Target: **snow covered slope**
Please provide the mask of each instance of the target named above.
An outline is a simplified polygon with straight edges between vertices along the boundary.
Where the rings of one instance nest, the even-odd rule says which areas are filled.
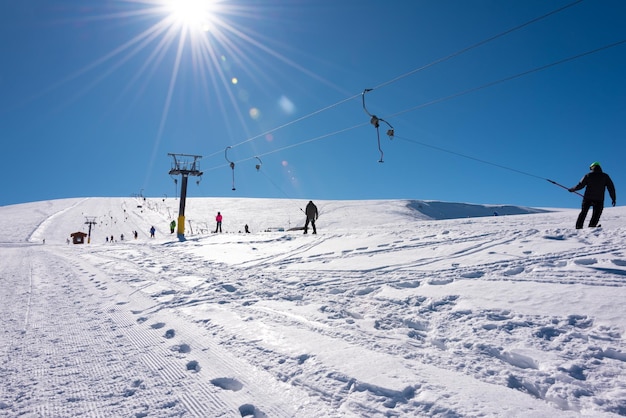
[[[39,242],[45,239],[64,243],[71,233],[79,231],[88,232],[87,219],[96,221],[92,231],[92,242],[103,242],[112,235],[118,241],[123,233],[128,240],[136,230],[142,238],[148,238],[151,226],[155,226],[160,237],[169,234],[169,223],[178,218],[180,200],[171,198],[85,198],[47,201],[0,207],[0,242]],[[320,224],[324,230],[365,230],[382,227],[395,227],[400,223],[422,220],[433,220],[504,215],[511,215],[546,212],[544,210],[524,207],[409,200],[375,200],[371,201],[316,201],[320,215]],[[303,226],[305,201],[266,199],[187,198],[185,211],[186,219],[185,236],[208,234],[215,229],[215,216],[219,210],[224,216],[223,232],[242,232],[247,223],[253,232],[284,230]]]
[[[186,240],[180,242],[167,226],[178,215],[177,199],[88,198],[31,203],[0,208],[0,320],[2,324],[0,383],[0,416],[100,417],[111,416],[156,417],[182,416],[329,417],[422,416],[457,417],[626,416],[626,347],[623,302],[626,295],[626,208],[606,208],[601,229],[572,229],[578,211],[419,201],[321,201],[317,236],[287,229],[302,226],[304,202],[287,200],[206,198],[188,198]],[[87,231],[86,216],[96,220],[90,245],[66,244],[71,232]],[[223,234],[212,233],[216,211],[224,214]],[[157,227],[156,239],[149,238],[150,226]],[[251,234],[242,233],[245,224],[250,225]]]

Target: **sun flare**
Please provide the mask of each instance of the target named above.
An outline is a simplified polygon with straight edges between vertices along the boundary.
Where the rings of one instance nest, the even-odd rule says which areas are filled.
[[[197,29],[204,31],[209,31],[213,25],[219,8],[219,4],[217,0],[163,0],[164,7],[169,15],[175,22],[183,27]]]

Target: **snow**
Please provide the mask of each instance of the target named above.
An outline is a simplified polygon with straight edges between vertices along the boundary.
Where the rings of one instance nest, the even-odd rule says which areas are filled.
[[[577,210],[401,200],[315,202],[320,210],[317,235],[288,230],[302,225],[305,202],[286,199],[187,198],[185,240],[169,233],[169,222],[178,217],[178,199],[89,198],[47,201],[0,207],[0,319],[2,326],[0,380],[0,416],[91,417],[378,417],[432,416],[439,417],[604,417],[626,415],[626,355],[624,307],[626,266],[626,207],[605,208],[601,228],[574,230]],[[88,245],[67,244],[71,232],[88,232],[87,217],[95,219]],[[217,211],[224,215],[222,235],[213,233]],[[157,227],[156,239],[148,236],[151,225]],[[252,233],[242,233],[247,223]]]

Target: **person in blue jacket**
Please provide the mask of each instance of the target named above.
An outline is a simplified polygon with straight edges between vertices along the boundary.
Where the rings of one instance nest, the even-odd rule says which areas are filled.
[[[592,215],[589,223],[589,227],[597,227],[604,207],[605,191],[607,189],[612,200],[612,206],[616,206],[616,194],[614,184],[609,175],[603,172],[599,162],[593,162],[590,166],[590,172],[583,177],[577,185],[568,189],[571,193],[585,188],[581,210],[576,222],[576,229],[581,229],[590,208],[593,207]]]

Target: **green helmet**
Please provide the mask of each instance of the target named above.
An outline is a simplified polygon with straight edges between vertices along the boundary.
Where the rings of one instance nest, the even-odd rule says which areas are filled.
[[[597,166],[598,167],[600,167],[600,163],[596,161],[596,162],[591,163],[590,168],[591,169],[592,169]]]

